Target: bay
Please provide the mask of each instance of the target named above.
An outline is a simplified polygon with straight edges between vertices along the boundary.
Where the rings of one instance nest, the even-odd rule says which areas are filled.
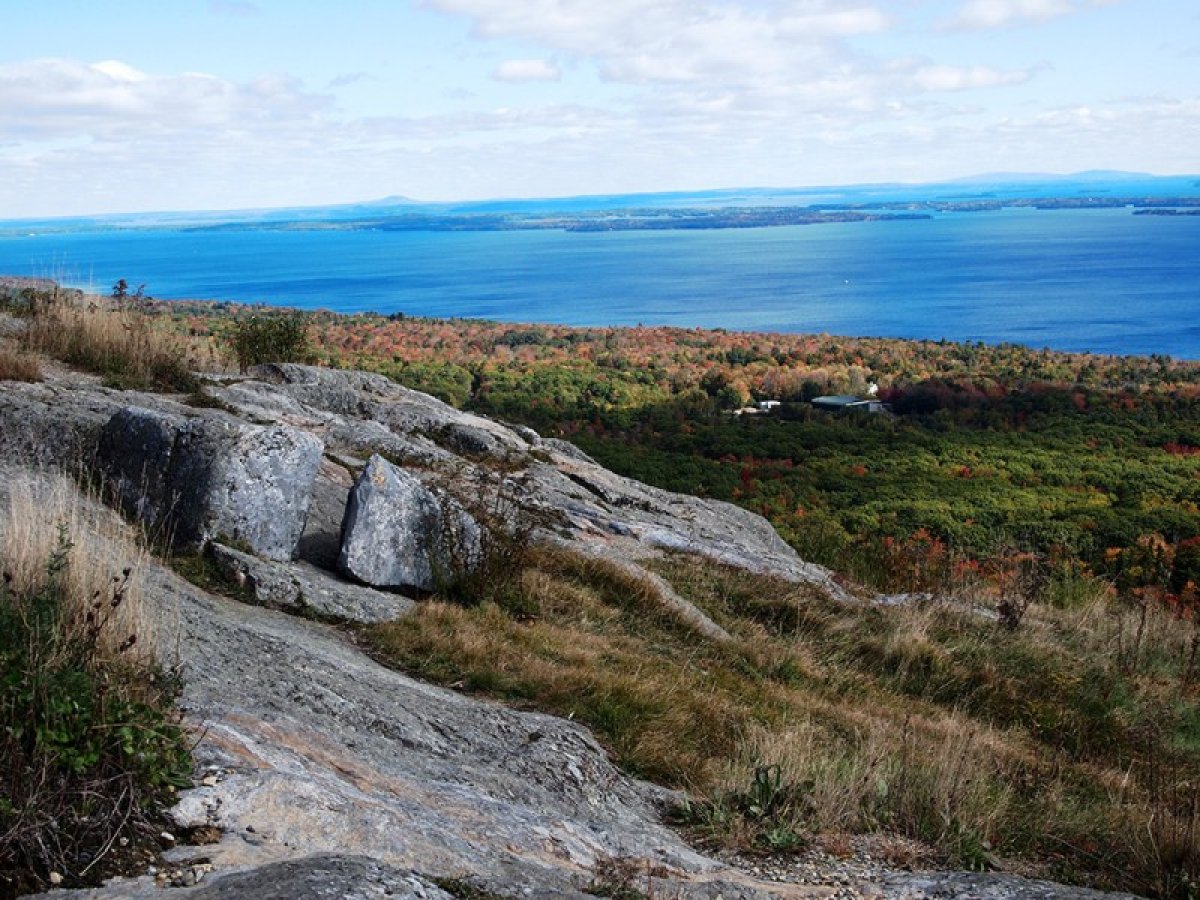
[[[1161,354],[1200,360],[1200,216],[1134,216],[1129,209],[1063,210],[1010,209],[937,214],[931,219],[740,229],[580,233],[557,231],[440,232],[139,229],[0,235],[0,273],[44,276],[104,293],[120,277],[160,298],[217,299],[349,312],[363,311],[596,326],[637,324],[1013,343],[1110,354]]]

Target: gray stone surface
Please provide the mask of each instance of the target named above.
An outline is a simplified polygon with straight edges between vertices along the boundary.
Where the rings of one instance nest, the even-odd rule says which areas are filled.
[[[454,900],[455,895],[447,893],[426,877],[363,857],[350,855],[321,854],[303,858],[271,863],[248,869],[232,869],[204,875],[198,884],[187,887],[181,896],[194,900],[380,900],[387,897],[396,900]],[[162,900],[166,887],[149,876],[135,879],[115,879],[102,889],[81,891],[55,891],[35,896],[42,898],[122,898],[126,900]]]
[[[349,494],[354,482],[354,477],[347,465],[328,459],[322,459],[311,492],[311,499],[304,528],[297,547],[297,558],[329,570],[336,570],[341,544],[341,531]],[[361,463],[354,468],[361,469]]]
[[[305,561],[285,563],[264,560],[218,543],[212,543],[209,549],[221,570],[241,587],[253,601],[261,605],[305,616],[316,615],[324,618],[366,623],[394,620],[411,610],[414,602],[402,596],[351,583]]]
[[[380,897],[398,900],[453,900],[453,895],[446,893],[430,880],[411,871],[400,870],[363,857],[322,855],[266,865],[249,871],[232,873],[214,879],[187,893],[188,897],[197,900],[233,900],[243,898],[258,900],[326,900],[375,900]]]
[[[721,885],[727,898],[768,896],[748,878],[696,853],[659,822],[657,809],[668,793],[620,774],[585,729],[564,720],[509,709],[420,683],[376,664],[329,626],[206,595],[166,570],[154,568],[149,583],[166,621],[180,623],[186,716],[202,737],[197,760],[211,782],[183,793],[173,814],[181,828],[215,824],[226,833],[219,845],[172,851],[180,860],[201,852],[221,871],[331,853],[362,855],[392,867],[440,877],[470,876],[513,897],[531,891],[567,896],[592,879],[597,863],[608,856],[644,859],[662,868],[693,897],[709,896],[713,884]]]
[[[569,441],[557,438],[542,438],[542,446],[549,450],[553,450],[558,454],[580,462],[597,465],[594,459]]]
[[[214,539],[241,541],[263,557],[279,560],[291,559],[301,536],[322,451],[322,442],[311,434],[285,425],[252,425],[211,409],[205,415],[187,416],[138,407],[127,407],[114,415],[104,427],[98,442],[97,464],[126,510],[154,528],[165,527],[173,540],[183,546],[201,546]]]
[[[0,390],[0,450],[7,459],[77,471],[91,462],[100,433],[108,419],[128,401],[114,397],[112,393],[93,385],[66,386],[49,381],[33,384],[6,382]]]
[[[930,900],[1137,900],[1133,895],[1100,891],[1001,873],[947,872],[923,872],[919,873],[897,872],[881,879],[881,896]]]
[[[375,454],[370,458],[349,496],[342,532],[342,544],[338,564],[342,571],[365,583],[379,587],[398,587],[432,592],[441,581],[452,578],[478,563],[481,544],[480,526],[460,507],[445,497],[439,498],[417,478]]]
[[[789,580],[818,584],[835,597],[850,598],[846,591],[835,582],[829,569],[801,560],[764,518],[734,505],[664,491],[618,475],[575,454],[562,452],[543,442],[550,460],[532,462],[519,477],[511,477],[504,483],[518,505],[527,510],[546,513],[558,527],[554,530],[586,548],[618,558],[639,559],[664,551],[692,553],[750,571],[774,574]]]

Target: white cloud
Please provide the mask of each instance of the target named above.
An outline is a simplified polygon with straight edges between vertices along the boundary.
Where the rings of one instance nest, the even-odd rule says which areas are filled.
[[[1032,70],[1012,70],[1006,71],[984,66],[974,66],[968,67],[941,65],[924,65],[911,74],[914,83],[924,90],[942,92],[1015,85],[1025,83],[1033,76]]]
[[[146,77],[144,73],[118,60],[106,60],[89,66],[92,71],[105,75],[117,82],[122,82],[131,84],[144,81]]]
[[[474,35],[503,47],[509,40],[537,46],[582,69],[590,67],[619,94],[564,110],[507,110],[456,119],[452,127],[473,140],[564,143],[570,135],[586,135],[580,146],[598,160],[592,167],[599,177],[601,157],[612,159],[618,146],[626,156],[639,156],[635,169],[653,186],[651,175],[681,188],[678,172],[691,172],[690,184],[729,184],[731,178],[741,182],[801,183],[813,178],[809,166],[826,157],[829,169],[851,166],[851,156],[870,167],[864,138],[881,128],[891,128],[898,146],[909,145],[944,122],[977,115],[978,106],[947,104],[941,97],[1027,83],[1038,70],[944,65],[924,58],[877,59],[856,50],[854,36],[879,33],[898,24],[882,7],[858,0],[782,0],[778,2],[729,2],[722,0],[533,0],[517,4],[501,0],[426,0],[427,5],[472,18]],[[452,125],[426,120],[402,125],[407,134]],[[546,169],[563,167],[574,155],[558,147]],[[665,169],[658,156],[678,162]],[[890,148],[875,163],[892,157]]]
[[[967,0],[954,17],[943,23],[943,27],[952,30],[973,30],[990,29],[1016,25],[1041,23],[1079,12],[1089,7],[1112,5],[1122,0]]]
[[[284,75],[266,75],[244,85],[203,73],[152,76],[116,59],[90,64],[72,60],[43,59],[0,65],[0,140],[63,136],[126,140],[148,133],[170,133],[202,128],[246,128],[265,123],[306,123],[331,104],[330,98],[306,92],[296,80]]]
[[[1200,112],[1172,83],[1154,100],[1116,102],[1092,85],[1064,86],[1067,69],[1056,56],[1053,102],[1032,89],[1042,68],[1025,55],[1020,33],[988,35],[989,59],[971,55],[981,44],[954,29],[1015,26],[1097,6],[1102,0],[631,0],[422,0],[424,6],[469,19],[476,45],[439,48],[467,64],[428,73],[418,92],[378,67],[363,73],[322,70],[309,87],[286,74],[234,80],[217,74],[143,71],[133,58],[93,62],[44,58],[0,66],[0,211],[290,205],[402,193],[425,198],[485,196],[930,178],[994,169],[1139,168],[1169,172],[1193,167]],[[512,82],[560,79],[565,71],[577,76],[554,90],[554,104],[535,103],[540,93],[487,84],[487,77]],[[951,32],[912,38],[925,10],[941,7],[961,14]],[[354,84],[355,117],[324,92]],[[432,114],[409,116],[402,104],[411,102]],[[912,55],[884,55],[908,40]],[[1133,66],[1142,58],[1112,54],[1112,59]]]
[[[793,11],[780,16],[778,21],[779,33],[786,37],[816,37],[820,36],[841,37],[882,32],[888,29],[893,23],[893,18],[874,6],[851,6],[843,9],[825,9],[811,12]]]
[[[750,79],[798,73],[815,60],[824,59],[848,36],[878,32],[888,27],[892,19],[877,7],[854,0],[798,0],[788,3],[760,4],[686,0],[534,0],[515,4],[502,0],[426,0],[429,6],[473,18],[475,35],[485,38],[520,38],[534,41],[564,54],[595,63],[602,76],[611,81],[634,84],[699,82],[714,78]]]
[[[512,82],[551,81],[561,81],[562,74],[561,69],[552,61],[541,59],[509,59],[501,63],[493,73],[493,77],[498,80]]]
[[[497,41],[512,39],[533,42],[582,65],[591,65],[604,82],[643,88],[634,99],[649,124],[700,116],[791,118],[799,114],[872,115],[905,96],[1022,84],[1035,74],[1033,70],[1004,70],[988,67],[953,67],[918,61],[872,59],[854,49],[853,37],[886,31],[897,23],[886,10],[863,0],[780,0],[776,2],[726,2],[722,0],[531,0],[426,0],[427,5],[471,18],[476,36]],[[558,67],[545,71],[541,60],[508,61],[497,70],[497,77],[557,77]],[[1064,0],[995,0],[999,2],[1068,2]]]

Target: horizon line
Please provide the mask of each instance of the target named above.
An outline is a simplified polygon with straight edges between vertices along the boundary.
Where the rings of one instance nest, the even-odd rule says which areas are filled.
[[[373,198],[293,205],[202,208],[161,208],[145,210],[78,213],[46,216],[21,216],[0,218],[1,223],[26,222],[41,222],[181,215],[228,215],[333,209],[345,207],[382,205],[392,201],[397,205],[406,204],[414,207],[476,205],[495,203],[545,203],[621,197],[667,196],[680,197],[747,192],[802,192],[859,189],[943,187],[978,184],[1015,185],[1031,179],[1046,181],[1090,178],[1101,184],[1105,179],[1120,180],[1151,179],[1196,179],[1200,188],[1200,172],[1162,173],[1113,169],[1090,169],[1071,172],[1028,171],[1024,172],[986,172],[932,181],[872,181],[799,185],[751,185],[681,189],[616,191],[572,194],[522,196],[518,195],[452,199],[419,199],[396,193]]]

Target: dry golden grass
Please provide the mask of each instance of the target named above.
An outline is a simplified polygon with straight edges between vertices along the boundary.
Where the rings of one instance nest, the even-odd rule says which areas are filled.
[[[888,608],[836,602],[814,589],[681,557],[654,566],[677,590],[736,636],[730,645],[707,642],[666,613],[641,578],[566,550],[537,548],[528,555],[513,607],[430,603],[405,620],[369,629],[366,635],[384,661],[444,684],[573,717],[591,726],[621,764],[634,773],[689,790],[698,797],[684,817],[700,838],[758,849],[786,849],[813,832],[883,832],[928,841],[959,864],[990,865],[1003,853],[1041,862],[1049,874],[1173,896],[1197,868],[1196,750],[1186,716],[1200,720],[1194,691],[1179,679],[1189,631],[1162,611],[1148,611],[1136,672],[1123,667],[1113,641],[1135,628],[1137,611],[1114,606],[1097,584],[1094,602],[1072,609],[1033,609],[1015,633],[959,602],[917,603]]]
[[[40,364],[36,356],[21,349],[0,344],[0,381],[9,380],[13,381],[36,382],[42,380],[42,373]]]
[[[131,528],[115,514],[80,493],[75,483],[61,475],[15,477],[0,510],[0,560],[15,595],[34,595],[46,587],[48,563],[61,547],[69,547],[62,571],[56,576],[62,600],[64,644],[81,635],[90,627],[97,627],[99,659],[132,658],[152,659],[159,645],[158,619],[148,614],[144,596],[143,566],[146,556]],[[134,646],[123,650],[131,635],[137,637]],[[114,591],[120,591],[121,601],[113,607]]]
[[[166,390],[188,392],[195,390],[198,385],[192,370],[229,370],[229,361],[210,339],[187,338],[170,332],[140,311],[114,309],[99,301],[86,304],[58,303],[38,308],[30,319],[23,339],[26,347],[104,376],[111,385],[122,388]]]
[[[696,674],[680,672],[681,661],[649,656],[642,641],[621,636],[616,614],[586,594],[566,617],[576,625],[547,621],[517,622],[493,603],[467,610],[454,604],[423,603],[420,616],[379,627],[370,634],[373,642],[386,655],[399,651],[426,677],[472,692],[484,692],[527,703],[587,722],[600,732],[617,758],[636,773],[670,783],[693,783],[705,777],[714,754],[733,752],[746,712],[719,691],[698,689]],[[572,585],[549,591],[551,603],[560,603],[579,587]]]

